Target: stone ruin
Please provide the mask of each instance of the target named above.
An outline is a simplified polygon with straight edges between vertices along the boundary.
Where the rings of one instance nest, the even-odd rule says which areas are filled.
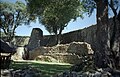
[[[36,48],[40,46],[41,46],[41,42],[43,37],[43,31],[39,28],[33,28],[30,38],[26,37],[26,40],[24,36],[24,39],[21,39],[21,37],[16,38],[16,40],[19,42],[15,44],[17,44],[17,48],[16,49],[17,51],[14,56],[12,56],[13,61],[14,60],[18,60],[29,59],[27,58],[26,57],[26,53],[28,56],[28,52],[35,49]],[[20,43],[23,42],[22,44]],[[21,40],[23,41],[20,41]]]
[[[30,40],[29,41],[26,47],[27,47],[29,52],[30,52],[29,58],[32,59],[44,61],[53,62],[65,62],[74,64],[78,64],[82,62],[81,59],[82,61],[81,57],[88,55],[92,56],[93,58],[93,53],[96,45],[97,46],[99,45],[96,42],[96,25],[93,25],[93,26],[86,28],[85,28],[81,30],[75,31],[68,33],[62,35],[62,39],[61,43],[63,44],[57,45],[55,46],[54,42],[56,42],[52,40],[54,40],[54,35],[50,36],[51,35],[47,36],[43,36],[43,34],[42,30],[38,29],[39,28],[34,28],[31,34]],[[58,75],[54,77],[61,77],[63,76],[64,72],[61,74],[62,76]],[[84,42],[79,42],[79,41],[83,41]],[[119,49],[117,46],[118,50],[119,52]],[[91,53],[89,54],[89,52],[93,52]],[[119,42],[118,40],[117,45]],[[73,37],[75,38],[70,38]],[[87,72],[86,74],[88,74]],[[119,37],[119,34],[118,35]],[[45,47],[46,46],[48,47]],[[69,72],[68,73],[69,75]]]
[[[31,50],[36,48],[40,46],[41,46],[41,42],[43,37],[43,31],[39,28],[33,28],[29,41],[27,47],[28,51],[32,51]]]
[[[71,42],[73,43],[66,44],[62,44],[51,47],[41,47],[41,46],[31,51],[30,52],[29,59],[44,61],[53,62],[68,63],[70,63],[74,64],[81,63],[82,57],[85,56],[83,57],[88,56],[93,56],[94,51],[92,50],[90,44],[89,44],[85,42]]]
[[[71,43],[75,41],[76,42],[85,42],[90,44],[91,46],[91,50],[92,48],[94,52],[95,50],[95,61],[96,65],[101,66],[105,65],[104,64],[104,59],[101,55],[102,52],[103,54],[103,51],[97,53],[97,51],[100,51],[98,50],[102,48],[98,47],[100,46],[98,42],[97,44],[96,31],[97,33],[97,25],[94,25],[90,26],[90,27],[78,30],[67,33],[61,35],[61,45],[64,45],[62,44],[66,45]],[[33,55],[38,51],[34,51],[38,49],[41,47],[40,51],[42,48],[44,50],[48,49],[47,48],[49,49],[51,47],[55,47],[56,44],[55,37],[54,35],[49,35],[43,36],[43,34],[42,30],[38,28],[34,28],[32,32],[28,43],[26,47],[27,47],[27,51],[29,51],[30,53],[30,55],[31,55],[31,53],[35,53]],[[116,54],[118,54],[118,65],[120,68],[120,60],[119,53],[120,49],[119,45],[120,47],[120,42],[119,40],[120,36],[119,29],[119,25],[120,25],[118,21],[117,26],[118,27],[115,39],[116,40],[114,44],[114,47],[113,48]],[[45,53],[44,54],[44,55],[41,55],[41,53],[44,53],[41,50],[40,52],[39,54],[40,54],[39,58],[37,56],[37,58],[33,58],[35,59],[38,59],[36,60],[40,59],[42,57],[41,61],[42,60],[44,60],[48,59],[48,61],[52,59],[53,60],[56,62],[56,58],[55,60],[56,56],[54,59],[54,56],[50,57],[52,56],[43,56],[46,54],[47,55],[49,54]],[[109,29],[110,29],[108,34],[112,32],[112,30],[113,24],[111,23],[108,24],[111,25]],[[106,54],[109,55],[110,52],[107,52],[106,50]],[[104,39],[109,40],[105,42],[109,42],[110,40],[106,38]],[[112,19],[110,19],[109,22],[112,22]],[[31,59],[34,59],[32,58],[33,57],[30,56],[30,60]],[[60,62],[62,62],[61,59]],[[104,32],[103,35],[104,37]]]
[[[97,52],[96,52],[98,47],[99,47],[99,43],[98,45],[96,35],[97,26],[95,25],[93,25],[87,28],[82,29],[75,31],[70,32],[68,33],[62,34],[61,39],[61,44],[70,44],[70,43],[75,41],[76,42],[86,42],[90,44],[91,46],[91,50],[92,48],[94,52],[95,51],[96,56],[95,54],[96,63],[98,64],[102,64],[98,62],[101,62],[103,57],[100,58],[100,60],[97,56],[101,57],[98,55],[100,54],[97,54]],[[49,35],[43,36],[43,34],[42,30],[38,28],[34,28],[32,31],[28,44],[25,45],[27,45],[26,48],[27,46],[27,51],[31,52],[29,53],[34,53],[35,50],[39,48],[45,46],[43,47],[48,47],[48,48],[50,47],[54,47],[56,45],[55,36],[53,35]],[[119,47],[119,42],[120,44],[119,38],[118,40],[120,34],[118,33],[117,32],[118,39],[116,36],[117,41],[116,41],[114,49],[116,49],[116,53],[119,53],[120,48]],[[49,59],[50,58],[52,57],[50,56],[44,56],[44,57]],[[120,60],[118,64],[120,67]],[[110,27],[110,32],[112,31]],[[109,52],[105,52],[108,54],[109,54]],[[103,53],[102,52],[98,52],[99,53]],[[52,59],[56,61],[54,58]],[[112,23],[109,24],[112,25]],[[116,25],[119,26],[119,25],[120,24]],[[40,58],[42,56],[41,54]],[[36,59],[38,59],[37,57]],[[111,19],[110,20],[111,22]],[[41,52],[42,54],[42,51]]]

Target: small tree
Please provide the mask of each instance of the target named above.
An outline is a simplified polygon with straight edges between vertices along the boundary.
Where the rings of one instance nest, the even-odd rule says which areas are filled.
[[[46,30],[48,30],[49,33],[54,33],[56,36],[57,43],[60,43],[60,36],[62,32],[63,29],[64,31],[64,26],[65,28],[70,20],[71,22],[71,19],[75,19],[74,20],[78,17],[82,17],[83,13],[85,10],[82,5],[80,1],[78,0],[53,0],[45,1],[47,0],[42,1],[44,0],[38,0],[40,1],[36,0],[32,1],[33,0],[28,0],[28,9],[29,9],[31,14],[34,15],[38,16],[40,21],[40,23],[41,23],[45,26]]]
[[[9,42],[12,40],[15,35],[15,32],[16,28],[24,23],[27,24],[28,17],[27,19],[28,15],[26,9],[26,7],[24,3],[18,1],[15,3],[1,2],[0,3],[0,9],[1,7],[0,16],[0,29],[2,29],[5,34],[6,35],[8,39],[6,40]]]

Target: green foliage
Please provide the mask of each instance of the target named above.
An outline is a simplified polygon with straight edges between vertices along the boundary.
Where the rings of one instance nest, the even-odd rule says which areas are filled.
[[[15,31],[16,28],[24,23],[27,24],[28,17],[27,19],[28,15],[26,8],[26,5],[23,3],[18,1],[15,3],[1,2],[0,3],[0,9],[1,7],[0,16],[0,29],[2,29],[9,39],[9,42],[11,40],[14,35]]]
[[[94,10],[94,8],[95,10],[97,6],[96,3],[100,1],[101,1],[101,0],[81,0],[82,3],[84,7],[90,16]],[[112,12],[110,11],[112,10],[114,14],[116,10],[118,12],[120,9],[119,5],[120,7],[120,0],[104,0],[103,0],[102,1],[107,2],[108,1],[108,3],[109,9],[108,7],[109,11],[107,12]],[[112,13],[108,13],[110,14]]]
[[[78,0],[48,0],[50,1],[46,0],[28,0],[27,3],[28,7],[28,11],[32,14],[30,15],[36,16],[40,17],[39,18],[40,23],[42,23],[50,33],[55,33],[56,35],[59,31],[60,34],[61,32],[64,28],[64,26],[65,28],[70,20],[71,22],[71,19],[75,19],[74,20],[78,17],[82,17],[83,14],[85,10],[82,5],[80,1]]]
[[[81,0],[81,2],[83,5],[83,6],[88,14],[90,16],[96,7],[96,5],[95,0]]]

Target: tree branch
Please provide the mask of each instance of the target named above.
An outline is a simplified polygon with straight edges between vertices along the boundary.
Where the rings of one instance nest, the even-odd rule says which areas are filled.
[[[110,4],[109,5],[113,12],[115,17],[117,16],[117,11],[118,7],[115,9],[114,7],[113,0],[110,0]]]

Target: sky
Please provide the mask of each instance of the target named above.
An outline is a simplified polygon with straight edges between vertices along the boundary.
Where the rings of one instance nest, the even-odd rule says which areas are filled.
[[[84,19],[78,18],[77,19],[77,20],[73,22],[74,21],[70,21],[67,26],[67,28],[66,26],[62,33],[66,33],[72,31],[85,28],[86,27],[96,24],[96,16],[95,18],[96,14],[94,13],[90,16],[92,17],[89,17],[85,15]],[[31,33],[33,28],[39,28],[43,31],[43,35],[50,35],[48,31],[46,30],[45,29],[44,25],[40,24],[37,20],[35,24],[33,21],[30,25],[25,25],[19,26],[16,30],[16,35],[23,36],[30,36]]]
[[[87,14],[84,14],[84,19],[78,18],[77,19],[77,20],[73,22],[73,20],[72,20],[68,23],[67,28],[66,26],[62,33],[66,33],[72,31],[82,29],[86,27],[88,27],[92,25],[96,24],[96,9],[89,18]],[[23,25],[19,26],[16,30],[16,33],[15,34],[19,36],[30,36],[33,28],[39,28],[43,31],[43,35],[50,35],[48,31],[45,29],[44,25],[40,24],[37,20],[36,22],[31,22],[31,24],[29,25]],[[3,0],[6,1],[14,2],[17,0]],[[26,2],[23,0],[18,0],[21,1]]]

